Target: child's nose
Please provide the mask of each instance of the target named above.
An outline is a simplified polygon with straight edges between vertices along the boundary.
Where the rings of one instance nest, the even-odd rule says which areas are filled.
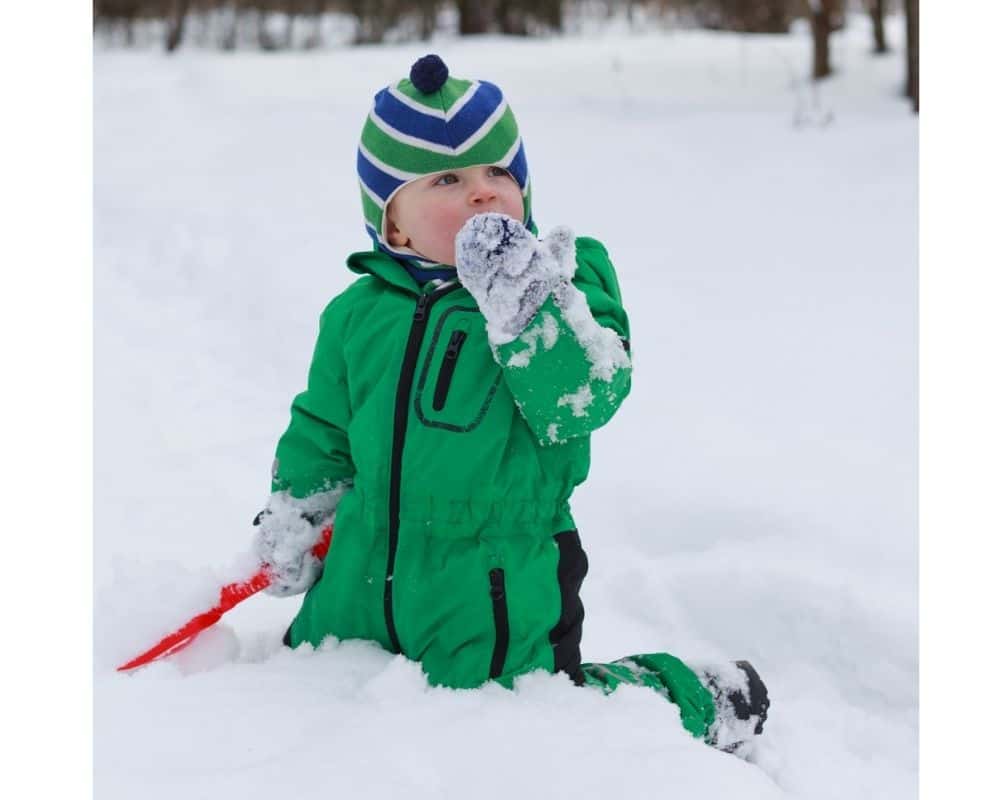
[[[472,187],[470,191],[470,202],[474,205],[481,205],[496,199],[497,195],[494,187],[490,182],[483,180],[478,180]]]

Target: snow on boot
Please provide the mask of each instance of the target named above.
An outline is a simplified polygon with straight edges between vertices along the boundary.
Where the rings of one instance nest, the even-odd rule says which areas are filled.
[[[733,663],[704,667],[699,672],[699,677],[714,696],[716,711],[716,719],[710,728],[706,738],[707,743],[723,751],[745,757],[752,748],[753,737],[761,734],[770,703],[765,685],[752,665],[746,661],[737,661]]]

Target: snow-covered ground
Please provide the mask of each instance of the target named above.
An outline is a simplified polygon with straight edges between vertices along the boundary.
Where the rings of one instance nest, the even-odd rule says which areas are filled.
[[[700,32],[592,33],[545,41],[490,38],[286,54],[100,51],[95,56],[95,736],[97,798],[254,797],[574,797],[902,798],[915,796],[917,764],[916,417],[917,120],[897,95],[903,71],[901,20],[890,21],[893,56],[873,59],[866,19],[856,16],[833,43],[839,74],[814,95],[808,83],[809,36],[751,37]],[[592,476],[575,496],[574,511],[592,565],[585,587],[584,659],[601,660],[661,649],[686,658],[749,658],[766,678],[774,705],[754,764],[715,751],[687,737],[672,706],[645,689],[625,689],[606,699],[547,674],[526,676],[512,693],[497,687],[461,692],[428,688],[417,665],[356,641],[289,653],[278,642],[299,601],[253,597],[180,658],[125,676],[112,669],[211,600],[218,583],[247,571],[251,519],[267,497],[271,457],[292,397],[302,387],[321,308],[355,277],[342,264],[348,252],[366,247],[354,168],[354,146],[373,93],[426,52],[439,52],[458,76],[490,78],[506,89],[525,137],[540,231],[563,223],[608,244],[633,324],[634,389],[614,421],[594,435]]]

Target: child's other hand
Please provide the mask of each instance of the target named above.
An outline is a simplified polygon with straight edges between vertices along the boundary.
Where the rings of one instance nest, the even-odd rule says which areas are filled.
[[[564,227],[554,229],[544,241],[540,241],[519,221],[500,213],[486,213],[469,218],[456,237],[456,266],[459,279],[474,297],[487,321],[490,340],[496,344],[508,342],[521,333],[559,280],[570,280],[575,271],[575,237],[569,229]]]

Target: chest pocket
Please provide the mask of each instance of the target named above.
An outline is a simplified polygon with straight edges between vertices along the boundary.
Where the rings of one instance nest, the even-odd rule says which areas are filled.
[[[415,411],[420,421],[426,426],[443,428],[457,432],[469,432],[481,423],[492,403],[502,380],[501,368],[495,362],[487,340],[484,322],[476,307],[456,306],[446,310],[439,319],[433,331],[428,349],[419,372],[415,400]]]

